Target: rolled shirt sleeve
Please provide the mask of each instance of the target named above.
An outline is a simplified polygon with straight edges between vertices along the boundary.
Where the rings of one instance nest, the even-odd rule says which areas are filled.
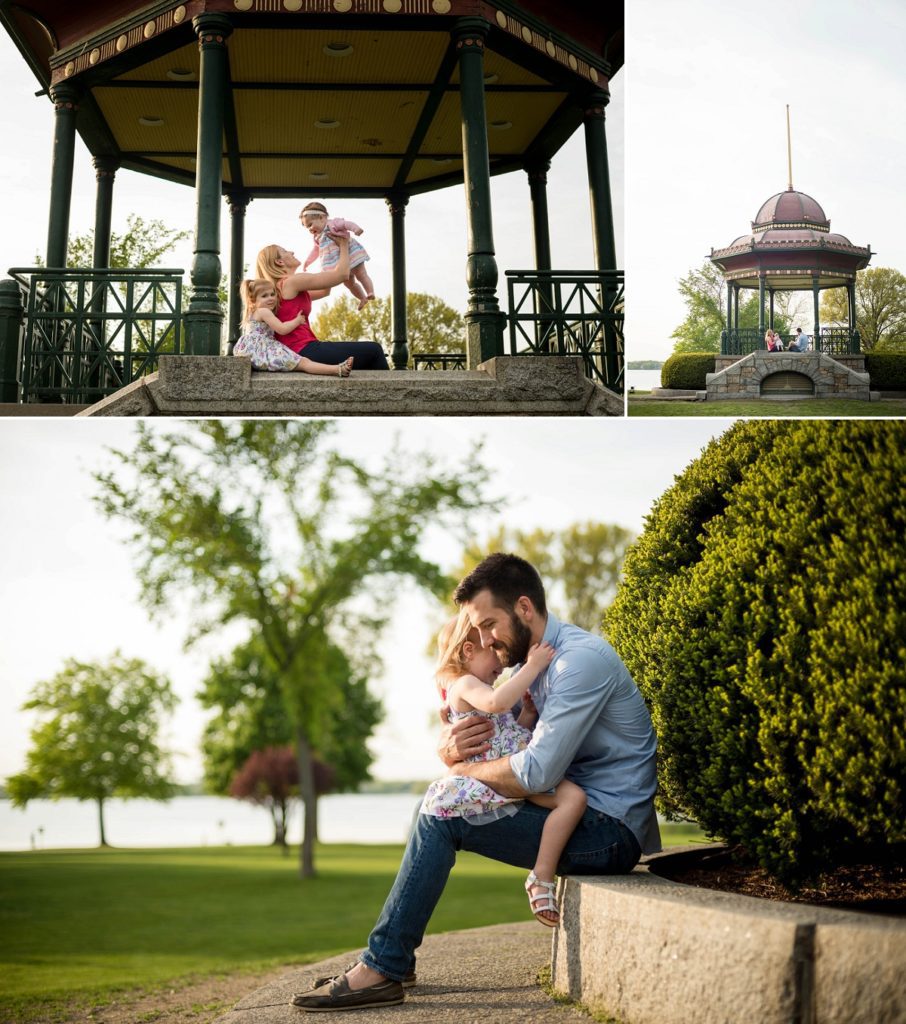
[[[661,848],[654,809],[656,786],[656,739],[647,706],[621,659],[607,641],[569,624],[562,624],[550,615],[544,637],[557,652],[549,668],[529,687],[540,715],[528,748],[510,757],[510,767],[517,781],[529,793],[547,792],[565,777],[584,788],[590,806],[624,823],[634,833],[644,853]]]

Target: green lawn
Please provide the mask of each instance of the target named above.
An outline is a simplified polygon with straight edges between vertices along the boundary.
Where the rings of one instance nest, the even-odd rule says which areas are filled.
[[[827,418],[852,417],[906,417],[906,399],[887,399],[871,402],[842,399],[809,399],[785,401],[761,400],[735,400],[699,402],[651,399],[642,394],[628,398],[628,416],[759,417],[764,418],[815,417]]]
[[[86,1006],[102,1003],[118,990],[156,987],[185,977],[260,970],[277,964],[313,962],[363,945],[395,876],[403,847],[332,845],[318,848],[318,877],[303,882],[297,876],[297,861],[272,848],[221,847],[161,850],[51,851],[0,854],[0,1021],[54,1021],[58,1008],[73,997]],[[429,929],[430,933],[529,919],[523,887],[524,871],[469,854],[461,854]],[[664,842],[686,843],[701,835],[693,826],[666,826]]]

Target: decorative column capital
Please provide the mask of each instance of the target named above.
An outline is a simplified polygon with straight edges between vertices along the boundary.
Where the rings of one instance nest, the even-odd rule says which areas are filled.
[[[226,199],[232,217],[241,217],[245,215],[248,205],[252,200],[252,196],[247,192],[243,191],[227,192]]]
[[[606,117],[606,113],[605,109],[610,100],[610,93],[603,90],[594,90],[586,99],[583,112],[585,120],[599,120],[604,121]]]
[[[547,185],[547,173],[551,166],[551,160],[542,160],[525,165],[525,170],[530,184]]]
[[[204,49],[208,47],[222,47],[234,29],[231,19],[226,14],[211,12],[200,14],[192,19],[192,24],[198,38],[200,48]]]
[[[408,204],[410,198],[407,193],[394,192],[389,194],[385,197],[385,201],[392,216],[405,217],[405,209]]]
[[[49,94],[56,111],[67,110],[77,111],[79,109],[78,104],[82,94],[80,89],[71,83],[63,82],[51,86]]]
[[[109,156],[94,156],[93,161],[96,171],[96,180],[99,182],[107,178],[114,178],[116,173],[120,167],[120,162],[118,158]]]
[[[467,50],[484,51],[485,40],[490,30],[490,23],[484,18],[472,16],[458,18],[451,34],[456,43],[458,50]]]

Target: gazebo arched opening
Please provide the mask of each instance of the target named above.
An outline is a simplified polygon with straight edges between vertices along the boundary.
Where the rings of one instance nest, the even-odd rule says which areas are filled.
[[[543,0],[202,0],[134,5],[34,0],[0,8],[0,19],[54,104],[53,161],[45,268],[18,268],[0,288],[0,401],[94,401],[155,368],[161,354],[218,355],[225,333],[235,339],[241,314],[237,290],[244,259],[244,219],[249,202],[271,196],[306,198],[365,197],[385,199],[392,223],[392,365],[407,366],[405,208],[424,192],[464,184],[468,232],[465,360],[469,369],[502,354],[578,353],[590,377],[621,391],[623,276],[616,263],[605,126],[610,80],[622,66],[623,12],[586,0],[566,5]],[[188,310],[181,312],[180,271],[112,273],[107,263],[115,174],[123,167],[194,187],[196,195],[195,241]],[[585,136],[595,267],[583,272],[552,268],[545,175],[551,159],[580,126]],[[534,236],[533,268],[508,272],[509,312],[500,308],[489,176],[515,171],[527,174]],[[84,140],[98,171],[94,267],[65,267],[76,133]],[[225,198],[231,212],[228,331],[217,297],[221,273],[220,203]]]

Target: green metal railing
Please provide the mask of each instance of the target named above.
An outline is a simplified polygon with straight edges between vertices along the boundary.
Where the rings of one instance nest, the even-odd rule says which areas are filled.
[[[832,356],[857,355],[861,353],[859,331],[838,327],[824,327],[817,338],[810,338],[810,350],[819,352]],[[756,351],[765,351],[764,333],[755,328],[740,328],[721,331],[721,355],[744,356]],[[781,336],[785,349],[797,335],[787,334]]]
[[[586,376],[621,394],[624,378],[624,271],[608,271],[506,271],[508,290],[510,355],[581,355]]]
[[[14,268],[8,273],[22,288],[25,314],[19,362],[19,402],[91,403],[156,370],[160,354],[180,353],[183,270],[169,269],[118,270],[35,268]]]
[[[413,366],[415,370],[467,370],[467,357],[464,353],[421,353],[413,355]]]

